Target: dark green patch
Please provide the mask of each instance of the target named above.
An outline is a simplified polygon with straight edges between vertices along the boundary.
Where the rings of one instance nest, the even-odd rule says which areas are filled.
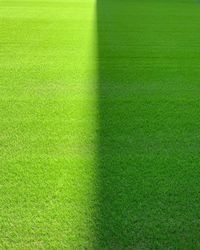
[[[100,202],[99,211],[99,244],[101,249],[200,249],[200,209],[200,135],[200,86],[199,82],[200,76],[200,58],[199,53],[200,35],[199,31],[200,23],[200,8],[192,1],[125,1],[99,0],[97,8],[99,78],[99,111],[100,115],[99,152],[100,163],[99,168],[99,179],[100,183],[99,198]]]

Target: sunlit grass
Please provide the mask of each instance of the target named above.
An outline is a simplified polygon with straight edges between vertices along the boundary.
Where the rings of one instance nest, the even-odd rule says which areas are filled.
[[[0,248],[5,249],[53,249],[91,247],[95,233],[93,219],[94,207],[91,203],[95,196],[94,182],[95,178],[96,146],[96,51],[95,44],[96,34],[94,29],[95,21],[95,1],[2,1],[0,4],[1,32],[0,65],[1,97],[1,143],[0,194],[1,198],[0,225]]]

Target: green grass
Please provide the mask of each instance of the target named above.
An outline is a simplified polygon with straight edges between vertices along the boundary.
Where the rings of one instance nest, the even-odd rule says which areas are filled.
[[[200,35],[198,31],[200,26],[200,5],[194,1],[163,1],[159,0],[155,1],[111,1],[102,0],[98,2],[97,14],[98,18],[99,84],[98,104],[100,115],[99,122],[100,126],[99,137],[99,169],[100,191],[98,196],[100,200],[100,234],[103,235],[99,245],[103,248],[118,249],[200,249],[200,214],[199,210],[200,200],[200,115],[200,85],[199,81],[200,77]]]
[[[34,0],[5,0],[0,2],[0,87],[0,144],[1,148],[0,169],[0,249],[153,249],[190,249],[200,249],[200,82],[200,2],[193,0],[95,0]]]
[[[0,1],[1,43],[0,51],[1,111],[1,135],[0,202],[0,245],[2,249],[78,249],[84,246],[92,247],[95,235],[93,219],[94,208],[91,203],[95,196],[94,186],[96,177],[95,167],[96,127],[96,94],[95,85],[96,81],[95,44],[95,6],[93,1],[9,1]]]

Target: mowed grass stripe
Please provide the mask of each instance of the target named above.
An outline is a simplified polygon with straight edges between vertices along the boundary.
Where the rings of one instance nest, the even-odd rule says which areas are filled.
[[[0,22],[1,44],[0,48],[1,116],[1,129],[0,206],[0,249],[78,249],[93,246],[95,234],[93,223],[93,214],[95,209],[91,202],[95,197],[94,180],[95,182],[96,140],[95,130],[96,126],[96,94],[95,86],[96,82],[95,47],[95,6],[93,1],[1,1],[0,6]]]
[[[199,96],[200,36],[199,30],[200,24],[200,7],[197,2],[190,0],[165,0],[130,0],[125,1],[111,0],[99,0],[97,6],[99,77],[98,83],[99,89],[99,122],[100,126],[99,139],[99,211],[99,249],[199,249],[200,230],[199,217],[200,167],[199,169],[200,153],[199,126],[200,100]]]

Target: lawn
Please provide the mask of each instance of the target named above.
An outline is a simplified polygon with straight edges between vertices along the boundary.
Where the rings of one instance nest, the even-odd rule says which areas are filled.
[[[193,0],[33,0],[0,0],[0,7],[0,151],[0,249],[121,249],[146,250],[181,249],[192,250],[200,249],[200,2]]]

